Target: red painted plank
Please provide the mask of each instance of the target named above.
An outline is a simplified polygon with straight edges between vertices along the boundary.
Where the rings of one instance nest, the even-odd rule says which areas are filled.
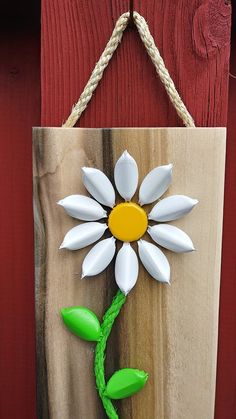
[[[219,0],[197,1],[146,0],[148,1],[135,0],[135,9],[145,17],[156,42],[159,47],[167,66],[180,93],[186,103],[198,126],[226,126],[227,120],[230,17],[230,8],[229,1]],[[115,21],[121,13],[128,10],[129,0],[103,0],[98,3],[96,0],[74,2],[51,0],[42,0],[42,67],[41,71],[42,89],[42,126],[60,126],[69,114],[72,105],[78,98],[113,29]],[[95,127],[138,126],[176,126],[181,124],[172,108],[138,37],[136,31],[132,29],[125,33],[123,42],[114,56],[92,100],[80,121],[80,126]],[[234,185],[235,170],[233,161],[235,117],[231,117],[228,145],[223,258],[218,375],[216,409],[216,419],[235,419],[236,362],[234,358],[236,343],[232,335],[235,331],[236,315],[234,307],[235,246],[232,246],[235,231],[233,226],[236,195]],[[230,109],[234,110],[233,97],[231,92]]]
[[[233,29],[232,38],[231,72],[234,74],[235,78],[231,77],[229,85],[229,101],[228,124],[227,149],[226,179],[225,192],[224,223],[223,246],[222,272],[221,291],[219,344],[217,386],[216,409],[215,419],[236,419],[236,248],[235,244],[236,230],[235,213],[236,215],[236,190],[235,186],[236,178],[236,166],[235,162],[236,150],[236,143],[235,139],[236,127],[236,50],[236,10],[235,8],[232,29]]]
[[[156,0],[141,1],[135,0],[135,8],[147,19],[151,31],[163,55],[164,59],[177,87],[199,126],[225,126],[227,117],[227,102],[230,18],[230,7],[224,0],[209,0],[199,7],[199,2],[192,0],[187,2],[180,0],[174,2],[170,0],[163,2]],[[69,113],[72,105],[78,98],[113,29],[115,21],[121,13],[128,10],[129,0],[103,0],[98,3],[96,0],[74,2],[51,0],[42,0],[42,126],[60,126]],[[126,32],[122,43],[105,73],[103,79],[85,113],[81,118],[80,125],[89,127],[130,126],[175,126],[181,124],[167,98],[163,88],[157,78],[153,67],[135,30]]]
[[[13,18],[7,22],[5,29],[1,28],[1,39],[0,88],[1,92],[0,103],[1,136],[0,141],[0,168],[1,190],[0,221],[1,225],[0,263],[0,303],[1,311],[0,334],[1,338],[0,353],[0,418],[5,419],[36,419],[35,396],[35,344],[34,321],[34,284],[33,249],[32,187],[31,127],[40,123],[39,59],[39,40],[35,30],[26,30],[27,22],[20,23]]]

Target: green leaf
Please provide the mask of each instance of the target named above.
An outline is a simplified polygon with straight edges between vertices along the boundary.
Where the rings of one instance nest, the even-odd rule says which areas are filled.
[[[126,368],[115,372],[108,382],[106,388],[106,394],[109,398],[114,399],[122,399],[130,396],[136,393],[141,390],[144,386],[148,378],[148,374],[144,371],[141,371],[137,369]]]
[[[70,331],[81,338],[88,341],[98,341],[101,336],[101,329],[99,321],[96,315],[92,311],[85,307],[78,306],[76,307],[70,307],[61,309],[62,318],[65,324]]]

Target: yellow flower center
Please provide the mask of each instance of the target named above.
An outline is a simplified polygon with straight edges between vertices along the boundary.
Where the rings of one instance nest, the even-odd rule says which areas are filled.
[[[113,236],[122,241],[127,242],[131,242],[140,239],[143,235],[147,229],[148,221],[146,213],[143,208],[136,204],[131,202],[126,202],[116,205],[112,210],[109,216],[108,222],[108,226]]]

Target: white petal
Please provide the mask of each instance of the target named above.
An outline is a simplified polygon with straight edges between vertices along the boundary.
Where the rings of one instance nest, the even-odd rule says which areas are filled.
[[[166,224],[159,224],[148,228],[148,232],[152,239],[158,244],[165,248],[178,253],[186,252],[190,252],[195,250],[194,246],[189,236],[183,231],[175,226],[170,225]]]
[[[82,278],[86,276],[92,276],[96,275],[100,273],[109,265],[113,258],[115,253],[115,237],[110,238],[106,239],[99,242],[89,251],[84,260],[82,266]]]
[[[83,176],[83,181],[84,185],[90,194],[98,201],[102,204],[106,206],[113,207],[115,203],[115,192],[113,187],[110,181],[105,174],[101,171],[94,168],[84,167],[82,168]]]
[[[144,240],[139,240],[138,243],[139,256],[144,266],[151,276],[155,279],[161,282],[168,283],[170,282],[170,268],[169,263],[166,257],[160,249],[155,245]]]
[[[129,243],[124,243],[122,247],[119,251],[116,258],[115,267],[115,276],[116,282],[121,291],[126,295],[129,293],[136,283],[138,276],[138,272],[139,268],[137,255]]]
[[[172,180],[172,170],[173,164],[161,166],[155,168],[147,174],[142,183],[140,187],[139,196],[139,201],[140,205],[152,203],[165,193],[169,186]]]
[[[137,164],[133,157],[129,154],[127,149],[121,156],[118,160],[115,166],[114,172],[114,176],[116,187],[119,193],[126,201],[130,201],[136,191],[138,183],[138,169]]]
[[[191,211],[198,202],[198,200],[190,198],[190,197],[182,195],[172,195],[162,200],[155,205],[151,211],[148,217],[151,220],[160,221],[162,222],[175,220],[180,218]]]
[[[63,242],[60,247],[60,249],[78,250],[91,244],[100,239],[108,227],[107,225],[102,223],[96,222],[87,222],[89,223],[84,223],[77,226],[68,231],[64,238]]]
[[[98,202],[89,197],[81,195],[70,195],[56,203],[62,206],[69,215],[75,218],[86,221],[93,221],[98,220],[107,216],[107,213]]]

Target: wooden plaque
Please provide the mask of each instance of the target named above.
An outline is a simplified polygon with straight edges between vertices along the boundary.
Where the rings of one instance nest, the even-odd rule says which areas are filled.
[[[95,386],[93,371],[94,344],[83,341],[69,333],[63,325],[59,312],[62,307],[80,304],[91,309],[101,318],[116,292],[117,288],[114,278],[114,264],[99,276],[80,280],[81,263],[89,248],[73,252],[57,250],[67,230],[79,222],[68,216],[55,202],[71,194],[87,194],[82,183],[81,166],[89,166],[101,169],[112,179],[114,164],[126,148],[136,160],[139,168],[140,182],[153,167],[173,162],[173,181],[165,196],[173,194],[183,194],[199,199],[199,205],[187,216],[172,223],[189,233],[198,251],[188,254],[176,254],[164,250],[170,262],[172,283],[171,288],[159,283],[150,277],[140,264],[139,278],[136,286],[130,294],[109,339],[106,361],[107,378],[118,368],[129,367],[143,369],[149,373],[149,381],[140,393],[117,403],[120,418],[153,419],[214,419],[214,407],[218,327],[218,311],[220,276],[226,129],[222,128],[126,128],[122,129],[46,128],[35,128],[33,141],[34,163],[35,247],[37,349],[38,419],[100,419],[105,417]]]

